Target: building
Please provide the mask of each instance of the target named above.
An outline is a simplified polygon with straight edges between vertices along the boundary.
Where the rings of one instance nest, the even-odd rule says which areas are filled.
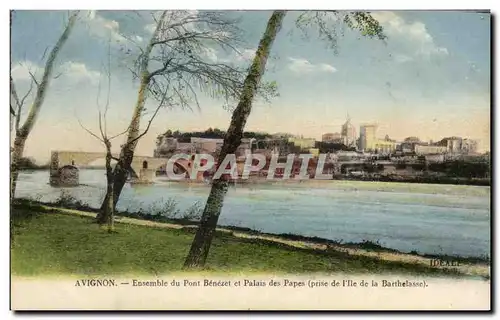
[[[463,139],[461,148],[463,153],[472,154],[477,153],[478,149],[478,142],[477,140],[467,139]]]
[[[388,141],[384,139],[378,139],[374,141],[374,144],[371,150],[377,153],[382,154],[389,154],[393,153],[396,149],[396,142],[390,140]]]
[[[362,151],[369,151],[373,146],[376,139],[377,125],[375,124],[367,124],[360,126],[360,130],[359,149]]]
[[[351,147],[355,147],[357,138],[356,133],[355,127],[351,124],[349,116],[346,121],[341,127],[341,137],[342,141],[346,146]]]
[[[243,138],[242,137],[241,142],[236,151],[236,155],[239,157],[244,156],[248,156],[252,151],[256,149],[256,139],[252,138]]]
[[[209,152],[210,153],[214,153],[218,152],[221,148],[223,143],[223,139],[202,138],[192,137],[191,137],[190,141],[196,151],[205,150]]]
[[[168,155],[172,153],[179,148],[178,144],[179,144],[177,139],[172,137],[167,137],[163,135],[157,139],[156,148],[154,151],[154,157],[163,157]]]
[[[440,141],[436,143],[436,145],[445,146],[447,147],[447,152],[450,153],[461,153],[462,151],[462,141],[463,139],[459,137],[448,137],[444,138]]]
[[[392,140],[386,135],[385,139],[381,139],[377,138],[377,124],[366,124],[361,126],[360,127],[360,131],[359,148],[362,152],[366,151],[385,154],[389,154],[395,151],[397,144],[395,140]]]
[[[255,147],[254,151],[257,153],[260,153],[268,155],[273,154],[287,154],[291,153],[300,152],[300,148],[295,146],[294,143],[288,141],[288,138],[267,138],[262,140],[256,140],[253,144]]]
[[[360,160],[364,159],[364,155],[357,152],[351,151],[338,151],[338,152],[334,154],[331,156],[332,160],[341,162],[346,161],[353,161]]]
[[[426,154],[425,156],[424,154],[425,160],[428,163],[441,163],[445,161],[446,159],[445,154]]]
[[[318,148],[310,148],[309,151],[309,153],[313,155],[313,157],[318,157],[320,153]]]
[[[336,132],[337,133],[326,133],[322,135],[322,142],[331,143],[338,143],[342,141],[342,137],[340,133]]]
[[[462,149],[462,138],[458,137],[449,137],[451,138],[446,138],[448,151],[450,153],[459,153]]]
[[[421,141],[418,137],[412,136],[404,139],[401,143],[398,149],[404,153],[413,153],[417,152],[415,150],[417,146],[426,146],[430,144]]]
[[[414,150],[415,154],[420,155],[433,155],[442,154],[446,153],[448,149],[444,146],[432,145],[415,145]]]
[[[298,147],[302,150],[307,150],[315,147],[316,140],[312,138],[288,138],[288,142],[292,143],[297,147]]]
[[[161,136],[157,141],[157,145],[154,151],[154,157],[169,157],[175,154],[183,153],[187,154],[202,153],[207,153],[213,156],[217,155],[221,150],[224,140],[221,139],[191,137],[189,142],[178,142],[177,138]],[[236,155],[246,155],[250,153],[252,149],[256,149],[256,140],[252,138],[242,138],[240,146],[237,148]]]
[[[454,137],[447,137],[434,144],[441,146],[446,147],[447,153],[452,154],[473,154],[477,153],[478,149],[478,141],[476,140],[458,137],[452,136]]]
[[[188,142],[182,143],[184,142],[179,142],[177,145],[176,153],[187,153],[185,154],[195,153],[196,150],[195,149],[192,143]]]

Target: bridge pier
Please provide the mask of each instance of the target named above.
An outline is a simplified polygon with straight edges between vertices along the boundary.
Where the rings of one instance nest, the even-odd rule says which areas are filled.
[[[139,172],[138,177],[131,180],[131,183],[138,184],[148,184],[153,183],[153,180],[156,174],[156,170],[153,169],[143,168],[139,170]]]
[[[53,151],[52,150],[51,157],[50,167],[49,176],[49,184],[53,186],[58,185],[59,181],[59,171],[58,173],[59,167],[59,160],[58,153]]]
[[[56,187],[63,186],[79,186],[79,172],[78,168],[74,165],[74,161],[71,162],[71,165],[64,165],[61,167],[59,167],[60,164],[58,152],[52,152],[51,157],[50,169],[49,176],[49,184]]]
[[[74,166],[68,165],[58,169],[56,172],[51,170],[49,180],[50,185],[56,187],[62,187],[79,186],[79,169]]]

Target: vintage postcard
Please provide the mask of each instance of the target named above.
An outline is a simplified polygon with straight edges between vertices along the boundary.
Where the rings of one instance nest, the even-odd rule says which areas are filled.
[[[491,12],[484,10],[453,11],[265,10],[113,10],[10,11],[10,242],[11,310],[39,310],[491,310],[491,57]]]

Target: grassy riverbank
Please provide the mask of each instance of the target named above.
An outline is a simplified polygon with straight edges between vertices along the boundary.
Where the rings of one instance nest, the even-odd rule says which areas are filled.
[[[13,275],[28,276],[75,274],[88,275],[143,274],[154,275],[180,271],[193,238],[194,227],[126,218],[118,219],[116,234],[109,234],[92,222],[93,213],[53,208],[24,202],[13,205],[11,216],[12,239],[11,250],[11,271]],[[394,253],[366,250],[369,254],[358,254],[362,251],[343,250],[334,246],[323,247],[306,245],[304,241],[294,241],[283,238],[273,238],[228,230],[219,230],[211,248],[206,270],[210,272],[237,273],[260,273],[289,274],[318,273],[362,273],[403,274],[445,276],[463,276],[463,270],[454,268],[443,269],[431,267],[423,261],[408,259],[393,259]]]

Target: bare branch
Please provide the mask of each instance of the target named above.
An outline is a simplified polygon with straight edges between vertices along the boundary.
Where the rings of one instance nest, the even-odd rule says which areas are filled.
[[[88,133],[100,141],[100,142],[105,143],[105,141],[101,138],[88,129],[83,125],[78,117],[77,118],[78,122],[83,129]]]
[[[49,47],[47,46],[44,51],[42,56],[40,60],[43,61],[45,58],[45,56]]]
[[[107,132],[107,115],[109,108],[110,99],[111,83],[111,38],[109,38],[108,43],[108,56],[107,67],[106,72],[107,70],[108,86],[107,97],[104,114],[104,132],[108,133]]]
[[[103,141],[106,141],[107,139],[106,133],[103,131],[102,120],[102,114],[100,110],[99,110],[98,114],[99,124],[99,128]]]
[[[201,38],[204,34],[208,36],[208,33],[192,33],[190,34],[186,34],[180,35],[176,37],[153,42],[153,46],[161,44],[166,44],[170,42],[179,41],[186,41],[190,39],[199,38]],[[207,39],[208,39],[208,37],[204,37]]]
[[[11,94],[14,99],[14,101],[16,104],[17,112],[15,112],[11,104],[11,114],[15,116],[15,132],[17,133],[19,130],[20,122],[22,113],[22,109],[24,105],[26,98],[28,97],[32,90],[33,86],[33,80],[30,84],[30,87],[26,94],[23,96],[21,100],[20,101],[15,86],[12,76],[10,78]]]
[[[149,79],[150,79],[156,76],[157,75],[164,73],[167,69],[170,63],[172,62],[173,58],[169,58],[164,64],[162,68],[158,69],[148,75]]]
[[[127,127],[124,131],[108,138],[108,140],[112,140],[118,137],[127,133],[129,129],[129,127]]]
[[[127,142],[126,145],[130,145],[134,143],[143,137],[148,132],[152,122],[155,118],[162,105],[160,104],[159,104],[156,109],[154,113],[150,119],[145,130],[138,136],[134,139],[130,141]]]
[[[99,99],[101,94],[101,78],[99,77],[98,85],[97,88],[96,103],[98,110],[101,110]],[[101,66],[101,71],[102,69],[102,64]]]
[[[30,84],[30,88],[23,98],[22,97],[21,101],[17,101],[18,104],[17,113],[15,124],[15,132],[17,133],[19,130],[21,117],[22,113],[22,109],[24,105],[25,100],[30,93],[31,93],[33,86],[33,80]]]
[[[25,100],[30,94],[33,88],[33,82],[31,82],[30,85],[30,87],[26,94],[23,97],[20,102],[20,106],[24,106]]]
[[[15,85],[12,76],[10,76],[10,82],[11,94],[14,99],[15,102],[17,107],[19,106],[20,102],[17,94],[17,90],[15,89]]]
[[[28,70],[28,72],[32,80],[37,86],[38,87],[40,86],[34,75],[31,71],[32,70]]]
[[[131,43],[134,44],[135,47],[141,51],[142,54],[145,51],[143,50],[141,45],[136,42],[138,41],[136,41],[129,36],[125,34],[121,33],[120,32],[120,36],[121,36]]]

